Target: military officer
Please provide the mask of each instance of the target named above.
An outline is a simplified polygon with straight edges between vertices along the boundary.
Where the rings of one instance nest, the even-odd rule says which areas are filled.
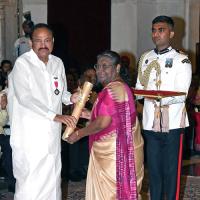
[[[165,16],[157,16],[152,22],[152,39],[156,48],[143,54],[140,59],[138,69],[138,76],[136,85],[136,89],[151,90],[156,90],[180,92],[187,94],[185,95],[165,97],[160,100],[145,98],[144,102],[143,117],[143,121],[144,137],[146,142],[147,158],[147,162],[150,181],[150,190],[151,200],[161,200],[165,194],[167,200],[176,200],[177,184],[179,182],[178,173],[178,162],[180,142],[181,135],[185,127],[188,126],[188,121],[187,114],[185,110],[185,101],[191,81],[191,74],[192,74],[190,61],[186,55],[182,54],[171,47],[170,42],[174,35],[174,22],[171,17]]]

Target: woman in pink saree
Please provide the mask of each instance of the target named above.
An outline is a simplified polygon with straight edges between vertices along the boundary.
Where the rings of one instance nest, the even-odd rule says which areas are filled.
[[[135,134],[134,126],[136,122],[136,111],[131,90],[122,80],[119,75],[120,67],[120,57],[116,52],[110,51],[106,51],[97,56],[97,63],[95,67],[98,80],[104,87],[102,91],[98,95],[97,99],[94,104],[91,114],[85,112],[82,116],[90,118],[90,122],[88,126],[78,130],[70,135],[68,139],[68,143],[73,143],[85,136],[89,135],[89,139],[90,159],[88,169],[86,188],[86,200],[138,200],[136,169],[134,147],[134,132]],[[141,154],[141,161],[139,161],[140,165],[143,164],[143,154]],[[140,183],[143,176],[143,168],[140,174]],[[141,144],[143,145],[142,138],[139,138]]]

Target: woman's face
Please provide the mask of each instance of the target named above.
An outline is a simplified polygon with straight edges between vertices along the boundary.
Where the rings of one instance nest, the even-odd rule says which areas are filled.
[[[110,58],[106,57],[101,57],[98,61],[96,67],[96,73],[98,81],[103,85],[106,85],[116,79],[117,74],[116,69],[116,65],[115,67],[112,63],[112,60]]]

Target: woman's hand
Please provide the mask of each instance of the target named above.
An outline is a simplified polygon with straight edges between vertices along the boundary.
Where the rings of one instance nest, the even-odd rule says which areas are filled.
[[[72,144],[78,141],[81,137],[80,138],[79,134],[78,130],[69,135],[67,139],[65,140],[69,143]]]

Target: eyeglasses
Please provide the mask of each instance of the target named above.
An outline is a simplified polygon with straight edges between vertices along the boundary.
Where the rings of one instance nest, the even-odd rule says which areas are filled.
[[[95,64],[94,67],[95,70],[101,70],[99,69],[106,70],[113,66],[114,65],[107,65],[105,64],[101,65]]]

